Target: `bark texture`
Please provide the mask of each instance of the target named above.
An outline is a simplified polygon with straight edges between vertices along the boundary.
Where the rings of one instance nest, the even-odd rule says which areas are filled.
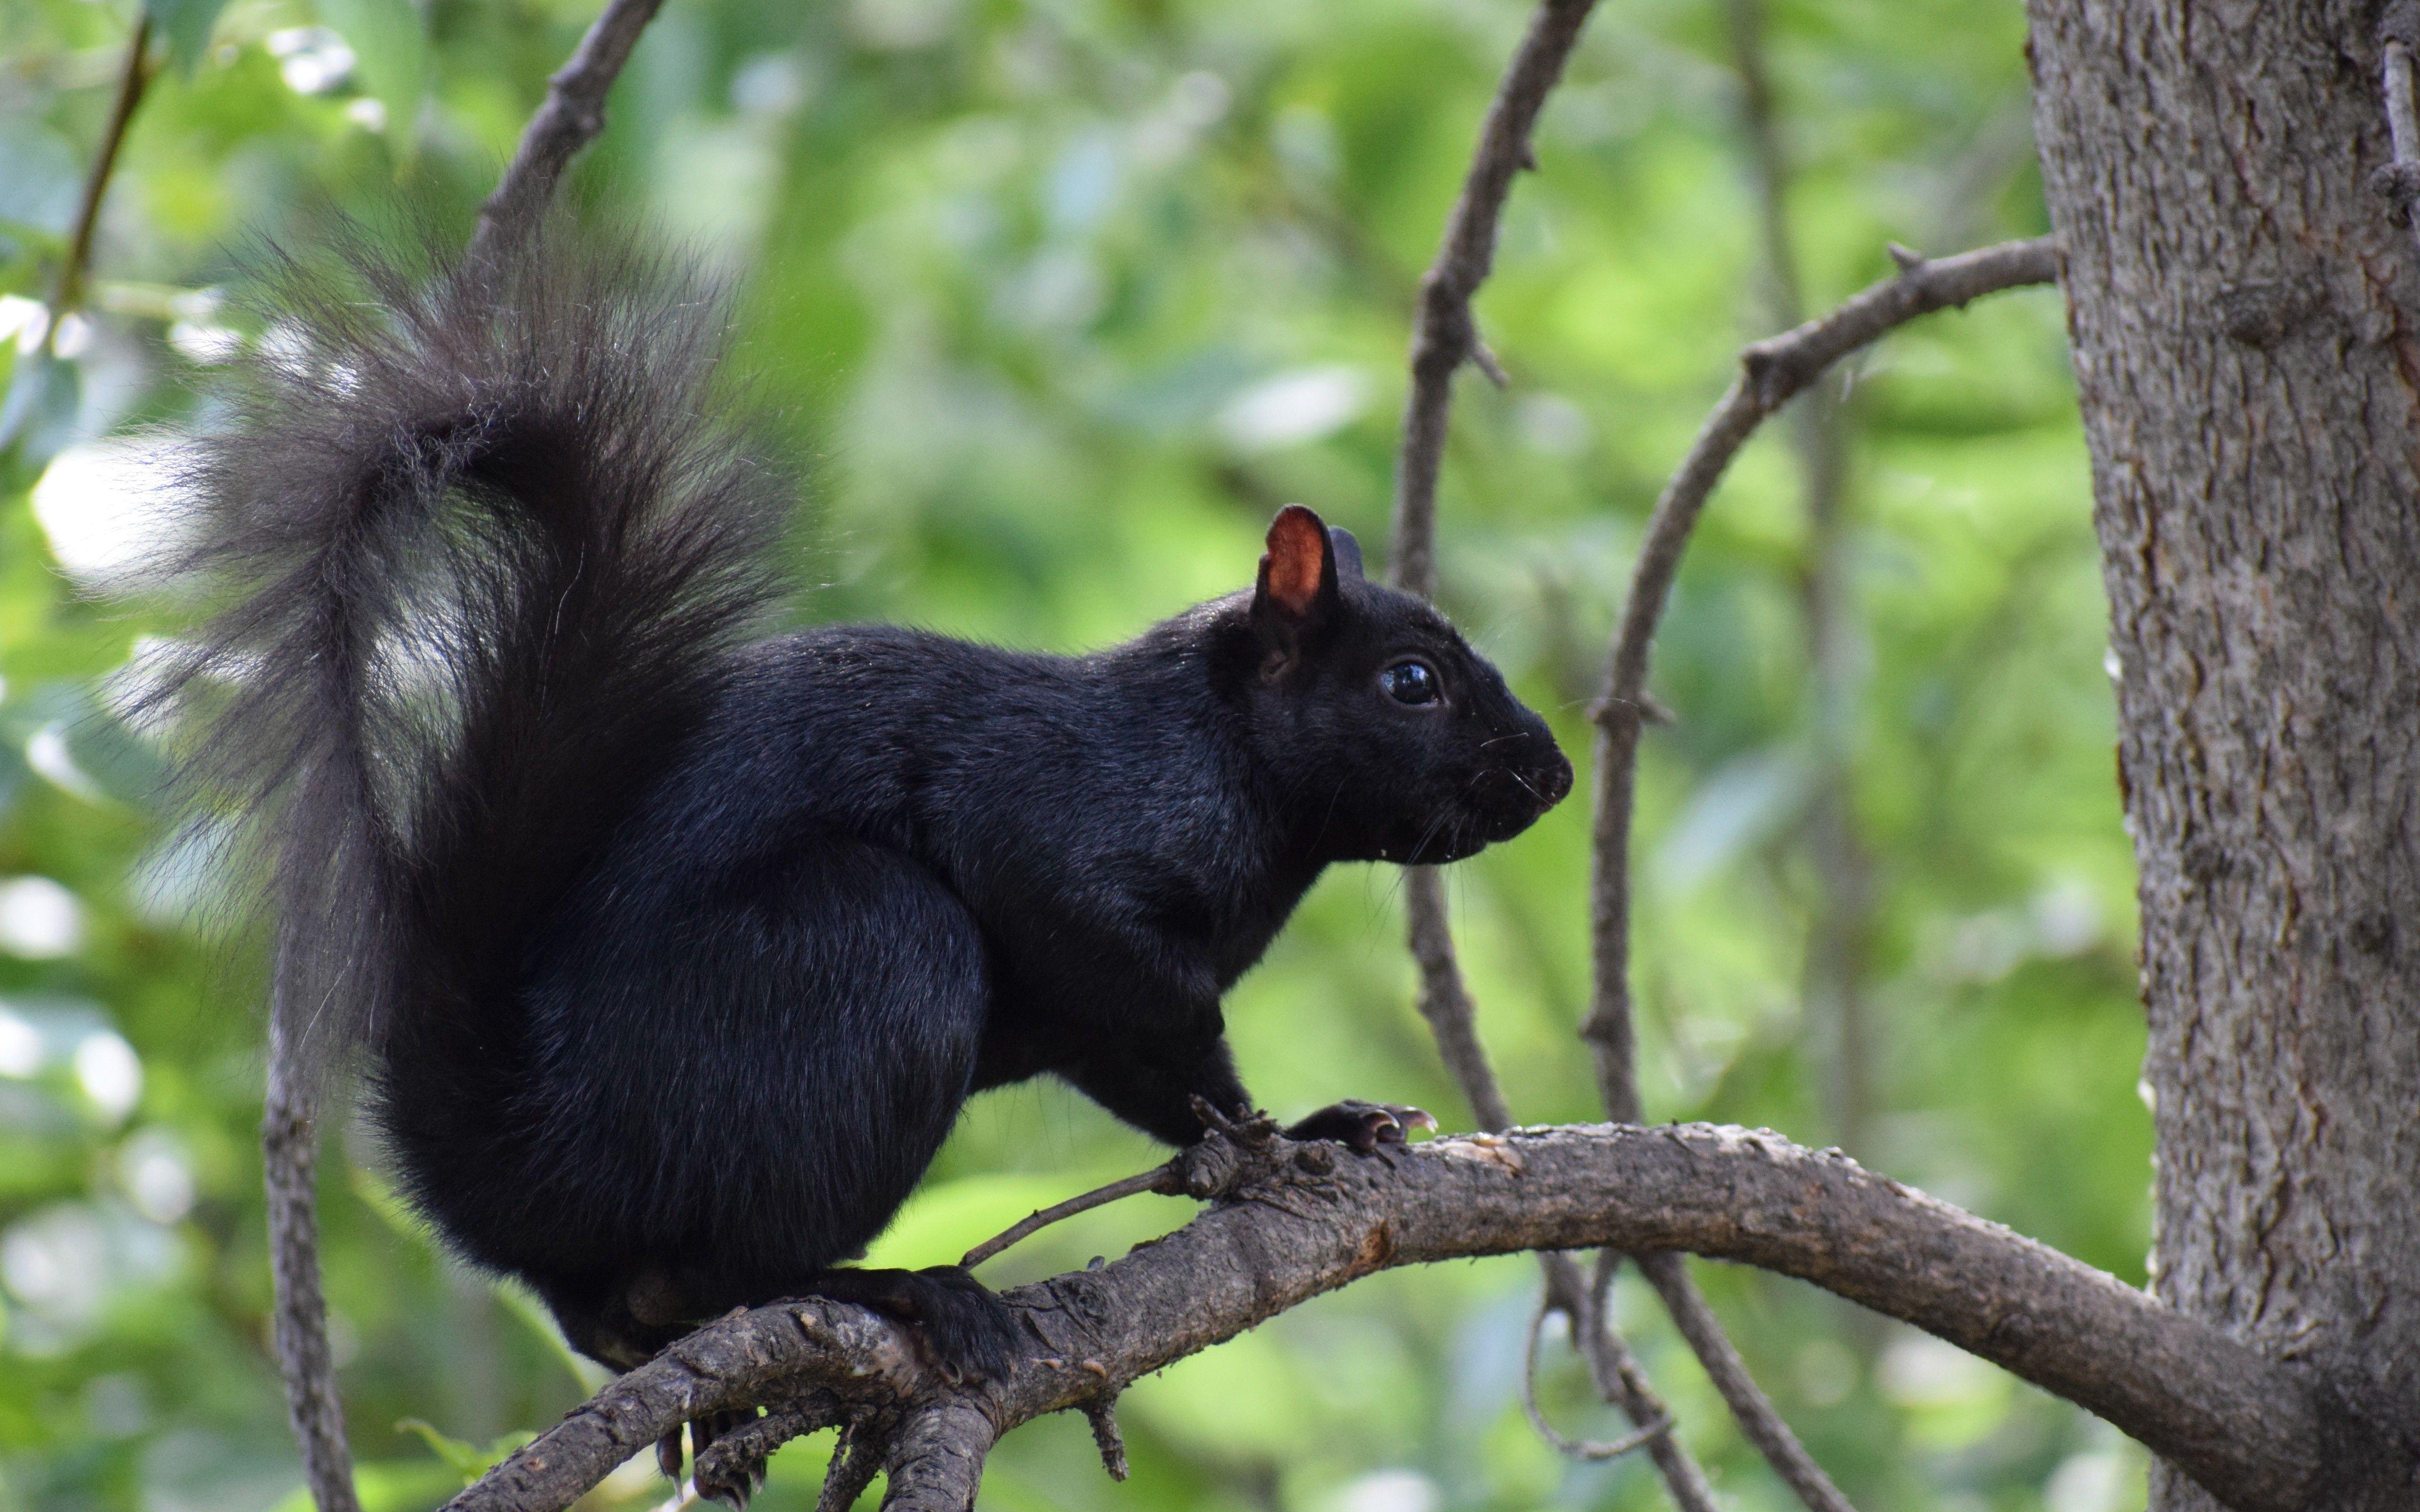
[[[1446,1138],[1365,1159],[1276,1138],[1205,1141],[1187,1154],[1205,1169],[1187,1187],[1220,1198],[1191,1224],[1115,1261],[1005,1293],[1033,1335],[1026,1354],[1005,1377],[969,1388],[939,1381],[896,1328],[858,1308],[819,1301],[772,1304],[714,1323],[625,1376],[449,1504],[447,1512],[555,1512],[679,1422],[746,1403],[792,1403],[763,1444],[841,1422],[885,1422],[888,1512],[961,1512],[972,1504],[984,1456],[1000,1435],[1039,1415],[1111,1400],[1130,1381],[1233,1336],[1295,1304],[1388,1267],[1529,1250],[1688,1251],[1790,1273],[1925,1329],[2096,1412],[2183,1465],[2245,1512],[2319,1512],[2320,1426],[2317,1397],[2290,1371],[2098,1271],[1862,1168],[1838,1152],[1807,1150],[1769,1134],[1727,1127],[1606,1125]]]
[[[2388,1436],[2367,1450],[2331,1449],[2333,1468],[2374,1489],[2330,1499],[2336,1506],[2420,1506],[2412,1441],[2420,1431],[2420,517],[2413,492],[2420,448],[2420,268],[2396,209],[2367,180],[2392,156],[2380,92],[2381,6],[2358,0],[2189,4],[2157,0],[2030,0],[2038,129],[2049,206],[2068,259],[2065,284],[2119,671],[2120,775],[2140,872],[2148,1083],[2156,1100],[2158,1293],[2316,1381],[2343,1420],[2366,1417]],[[2165,1464],[2154,1475],[2155,1512],[2206,1512],[2219,1504]]]

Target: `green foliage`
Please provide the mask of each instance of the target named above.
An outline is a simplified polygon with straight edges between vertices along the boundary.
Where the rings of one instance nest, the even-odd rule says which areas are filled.
[[[809,470],[802,616],[897,618],[1025,644],[1079,648],[1248,580],[1269,511],[1301,498],[1382,548],[1410,309],[1498,68],[1527,19],[1520,0],[680,0],[643,42],[577,190],[605,214],[647,217],[741,279],[745,367]],[[144,101],[103,214],[90,302],[43,364],[31,339],[123,54],[130,0],[0,0],[0,1510],[290,1508],[298,1479],[271,1362],[257,1159],[257,963],[195,838],[174,833],[155,800],[158,733],[116,721],[149,646],[187,611],[130,562],[168,522],[146,517],[141,427],[208,420],[211,366],[260,331],[227,297],[238,248],[411,194],[467,214],[593,8],[582,0],[151,0],[180,57]],[[2102,605],[2055,294],[2008,296],[1899,334],[1838,379],[1851,393],[1856,827],[1877,868],[1869,992],[1878,1049],[1869,1163],[2138,1281],[2149,1233],[2129,857],[2113,785]],[[1478,313],[1513,383],[1464,379],[1443,487],[1445,597],[1575,750],[1645,510],[1759,323],[1756,217],[1719,8],[1711,0],[1606,0],[1548,113]],[[1637,977],[1650,1110],[1834,1138],[1824,1030],[1801,991],[1811,904],[1829,882],[1807,862],[1807,522],[1784,425],[1772,427],[1717,495],[1681,579],[1654,681],[1681,722],[1650,737],[1642,773]],[[1108,1483],[1079,1421],[1041,1423],[1001,1446],[985,1490],[991,1506],[1373,1512],[1660,1505],[1646,1465],[1567,1466],[1522,1421],[1516,1382],[1535,1268],[1511,1259],[1376,1277],[1135,1387],[1125,1409],[1135,1478]],[[1886,239],[1935,252],[2039,229],[2017,8],[1983,0],[1776,0],[1771,27],[1808,301],[1822,306],[1887,271]],[[2088,1511],[2139,1501],[2140,1458],[2101,1427],[1964,1357],[1776,1277],[1699,1268],[1753,1366],[1860,1507]],[[410,1512],[592,1387],[528,1300],[446,1261],[383,1191],[372,1143],[340,1125],[324,1194],[329,1291],[366,1502]],[[1288,1114],[1348,1092],[1467,1118],[1411,1010],[1393,872],[1347,867],[1325,883],[1231,1006],[1242,1066],[1265,1103]],[[1575,801],[1519,841],[1456,869],[1453,895],[1487,1041],[1526,1119],[1595,1117],[1584,1055],[1586,815]],[[943,1260],[1033,1208],[1161,1157],[1061,1088],[1034,1086],[982,1099],[880,1251],[905,1263]],[[1731,1502],[1787,1506],[1645,1293],[1624,1284],[1620,1313]],[[1045,1232],[988,1268],[1001,1284],[1083,1263],[1184,1221],[1186,1203],[1140,1197]],[[1619,1432],[1558,1347],[1543,1396],[1566,1432]],[[828,1442],[783,1452],[764,1505],[810,1506]],[[640,1506],[663,1490],[635,1465],[597,1503]]]

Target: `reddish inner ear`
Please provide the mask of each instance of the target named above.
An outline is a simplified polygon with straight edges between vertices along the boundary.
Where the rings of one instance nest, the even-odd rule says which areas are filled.
[[[1266,591],[1270,598],[1289,613],[1299,616],[1310,612],[1320,588],[1327,541],[1324,528],[1313,512],[1297,505],[1285,508],[1274,520],[1267,537],[1267,554],[1264,558]]]

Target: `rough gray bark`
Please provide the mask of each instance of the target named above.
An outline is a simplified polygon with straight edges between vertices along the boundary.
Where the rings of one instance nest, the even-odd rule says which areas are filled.
[[[792,1403],[775,1438],[846,1422],[886,1422],[887,1508],[955,1512],[971,1504],[984,1456],[1000,1435],[1036,1416],[1112,1397],[1135,1378],[1229,1338],[1299,1303],[1390,1266],[1537,1249],[1610,1248],[1634,1255],[1684,1250],[1791,1273],[1928,1330],[2093,1411],[2169,1457],[2248,1512],[2316,1512],[2320,1477],[2321,1399],[2290,1369],[2082,1263],[1863,1169],[1837,1152],[1811,1152],[1764,1132],[1704,1126],[1606,1126],[1438,1139],[1379,1158],[1341,1155],[1333,1146],[1214,1139],[1201,1160],[1233,1162],[1214,1182],[1225,1196],[1185,1227],[1109,1264],[1006,1293],[1033,1334],[1027,1353],[1004,1378],[971,1388],[950,1387],[919,1363],[906,1335],[862,1309],[814,1300],[757,1308],[706,1328],[621,1379],[450,1504],[448,1512],[555,1512],[679,1422],[742,1403]]]
[[[2356,0],[2189,5],[2133,0],[2031,0],[2038,131],[2050,210],[2066,248],[2069,309],[2118,661],[2121,780],[2139,868],[2148,1082],[2156,1098],[2158,1293],[2325,1387],[2344,1415],[2391,1427],[2372,1463],[2333,1449],[2339,1471],[2382,1483],[2332,1505],[2420,1505],[2420,743],[2412,734],[2420,696],[2420,275],[2396,210],[2366,181],[2391,156],[2381,81],[2380,6]],[[2151,1499],[2159,1512],[2207,1512],[2213,1500],[2163,1465]]]

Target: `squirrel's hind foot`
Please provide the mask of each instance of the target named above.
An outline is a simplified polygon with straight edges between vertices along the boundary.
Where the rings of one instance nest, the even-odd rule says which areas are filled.
[[[863,1305],[910,1326],[932,1364],[955,1385],[1005,1377],[1031,1342],[1017,1313],[962,1267],[953,1265],[914,1270],[838,1268],[820,1273],[806,1290],[815,1296]]]

